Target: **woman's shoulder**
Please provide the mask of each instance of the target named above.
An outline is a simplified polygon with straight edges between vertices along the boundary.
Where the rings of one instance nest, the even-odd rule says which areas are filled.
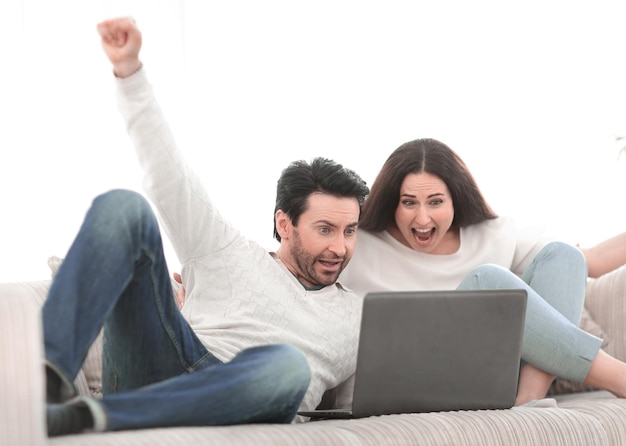
[[[520,238],[524,239],[529,238],[531,239],[544,238],[548,237],[545,227],[539,226],[521,226],[511,217],[504,216],[486,220],[478,224],[472,225],[466,228],[469,231],[477,233],[490,233],[493,235],[499,233],[508,238]]]
[[[508,217],[499,217],[487,220],[461,229],[461,251],[468,252],[473,252],[478,249],[482,250],[487,249],[492,249],[496,246],[505,251],[514,248],[518,231],[514,220]]]
[[[485,220],[482,222],[463,228],[465,231],[478,233],[485,232],[497,232],[506,231],[508,234],[511,231],[516,231],[516,224],[514,220],[509,217],[503,216]]]

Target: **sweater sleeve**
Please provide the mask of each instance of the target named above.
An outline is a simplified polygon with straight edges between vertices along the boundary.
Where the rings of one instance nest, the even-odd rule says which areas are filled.
[[[118,108],[124,120],[127,131],[135,148],[140,165],[144,172],[144,188],[148,197],[156,208],[161,223],[181,263],[186,264],[202,258],[221,249],[239,234],[231,225],[226,223],[214,206],[203,184],[182,156],[153,92],[144,68],[125,79],[116,78]]]

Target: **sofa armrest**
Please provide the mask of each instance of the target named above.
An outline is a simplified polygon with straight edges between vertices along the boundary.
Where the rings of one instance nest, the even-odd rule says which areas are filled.
[[[626,362],[626,265],[595,279],[589,279],[587,289],[585,305],[590,315],[602,328],[608,337],[609,342],[606,348],[607,352],[621,360]]]
[[[23,445],[32,446],[45,444],[47,440],[45,421],[43,352],[42,331],[38,307],[29,299],[25,299],[17,293],[12,292],[12,284],[0,284],[0,396],[0,445]]]

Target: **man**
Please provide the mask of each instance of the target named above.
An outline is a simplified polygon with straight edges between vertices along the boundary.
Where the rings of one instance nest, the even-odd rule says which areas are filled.
[[[361,300],[335,282],[353,253],[360,208],[369,189],[355,173],[327,159],[293,163],[283,171],[277,187],[275,233],[281,248],[270,254],[259,245],[246,239],[219,214],[197,176],[182,157],[159,108],[139,58],[141,34],[131,18],[108,20],[98,25],[104,51],[113,65],[120,109],[145,174],[146,192],[156,209],[181,263],[187,296],[181,312],[177,309],[165,261],[158,226],[148,203],[138,193],[116,190],[97,197],[53,282],[43,312],[46,363],[48,433],[52,436],[80,432],[131,429],[161,426],[212,425],[263,422],[290,423],[299,409],[315,409],[325,392],[347,382],[355,368]],[[104,327],[103,378],[103,399],[78,398],[72,384],[90,345]]]

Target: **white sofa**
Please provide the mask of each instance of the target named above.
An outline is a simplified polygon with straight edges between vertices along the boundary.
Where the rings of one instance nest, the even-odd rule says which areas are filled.
[[[312,445],[528,445],[626,445],[626,400],[616,398],[605,392],[594,391],[556,396],[557,407],[523,407],[504,410],[392,415],[354,420],[329,420],[287,425],[253,425],[199,428],[195,427],[154,429],[106,433],[93,433],[51,438],[46,438],[44,395],[43,353],[39,309],[46,295],[51,280],[0,284],[0,446],[61,445],[65,446],[78,445],[170,446],[175,445]],[[604,349],[622,359],[626,359],[626,267],[589,282],[586,303],[586,313],[582,323],[585,328],[607,338]],[[76,383],[81,393],[99,396],[100,339],[92,348]],[[566,388],[568,383],[561,383],[558,388]]]

